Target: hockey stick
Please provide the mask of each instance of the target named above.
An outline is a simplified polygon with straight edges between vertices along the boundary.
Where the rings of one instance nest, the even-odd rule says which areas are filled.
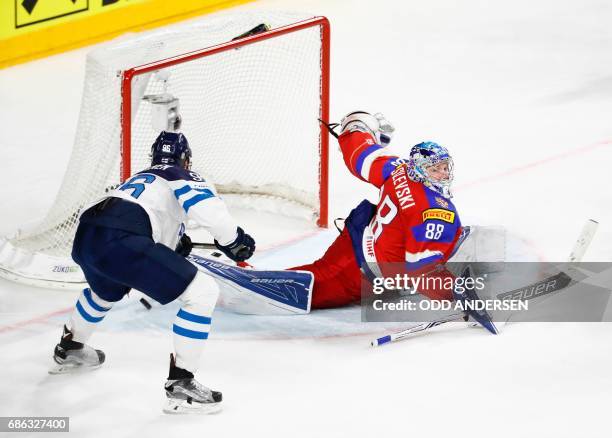
[[[193,248],[203,249],[207,249],[218,250],[214,243],[192,242]],[[150,302],[146,298],[142,297],[139,301],[147,310],[151,310],[152,306]],[[239,262],[236,264],[240,267],[253,267],[247,262]],[[213,252],[210,256],[217,257],[222,255],[220,252]]]
[[[585,224],[578,239],[575,244],[570,254],[568,261],[572,263],[580,262],[581,261],[593,238],[598,226],[598,222],[590,218]]]
[[[405,330],[381,337],[371,341],[371,346],[379,346],[391,342],[398,341],[419,332],[425,331],[437,326],[447,323],[462,320],[467,321],[465,313],[455,313],[457,314],[452,314],[435,321],[422,323]]]
[[[572,277],[566,272],[561,271],[540,281],[536,282],[515,290],[499,294],[497,298],[503,299],[509,296],[513,296],[527,290],[545,290],[547,295],[558,291],[574,284]],[[597,221],[589,218],[583,227],[568,258],[570,265],[567,270],[569,272],[575,271],[572,265],[581,261],[589,246],[599,225]],[[511,313],[505,321],[504,324],[508,323],[515,313]]]
[[[192,242],[192,244],[193,248],[218,250],[218,249],[214,243],[213,243]],[[240,261],[235,263],[238,267],[247,268],[253,268],[253,266],[249,263],[245,261]],[[218,257],[223,256],[221,252],[217,251],[210,254],[210,256],[214,257]]]
[[[334,131],[339,125],[339,123],[327,123],[321,119],[318,119],[318,121],[326,127],[330,134],[334,136],[336,139],[340,136]]]
[[[251,36],[263,33],[270,30],[271,26],[265,23],[261,23],[249,30],[231,39],[233,41]]]
[[[206,249],[214,249],[212,250],[218,249],[215,245],[214,243],[193,242],[192,242],[192,244],[193,248]]]

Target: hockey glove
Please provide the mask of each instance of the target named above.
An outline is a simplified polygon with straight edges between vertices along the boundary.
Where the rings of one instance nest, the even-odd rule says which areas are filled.
[[[366,112],[360,111],[355,111],[350,113],[341,120],[341,134],[345,132],[360,131],[369,133],[375,138],[378,144],[384,147],[390,143],[395,130],[394,126],[380,113],[372,115]]]
[[[245,261],[252,256],[255,250],[255,241],[250,235],[245,233],[241,226],[237,228],[238,235],[234,241],[227,245],[221,245],[216,239],[214,242],[216,247],[228,257],[237,262]]]
[[[184,257],[187,257],[191,252],[193,248],[192,240],[191,239],[187,234],[183,234],[178,243],[175,249],[175,252]]]

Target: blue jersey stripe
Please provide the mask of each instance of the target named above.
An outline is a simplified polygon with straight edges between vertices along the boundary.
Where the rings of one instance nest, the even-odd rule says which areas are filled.
[[[398,167],[394,164],[395,158],[390,158],[384,163],[382,171],[383,175],[382,174],[382,179],[386,181],[390,176],[392,172]]]
[[[206,189],[200,189],[202,190],[197,190],[203,192],[200,194],[192,197],[187,200],[183,203],[183,207],[186,213],[187,212],[188,212],[191,207],[201,201],[209,198],[214,197],[214,195],[210,190]]]
[[[110,308],[106,308],[99,305],[94,301],[89,288],[87,288],[83,290],[84,295],[87,300],[88,304],[94,309],[100,312],[106,312],[110,310]]]
[[[411,271],[420,269],[437,261],[439,261],[443,259],[443,254],[438,254],[440,255],[436,255],[428,257],[427,257],[416,262],[406,262],[406,267],[408,271]]]
[[[87,321],[93,323],[97,323],[101,321],[104,317],[105,316],[99,317],[94,317],[88,314],[83,307],[79,301],[77,301],[76,306],[77,309],[81,316]]]
[[[182,195],[190,191],[191,189],[192,188],[188,185],[186,185],[176,190],[175,189],[174,194],[177,199]]]
[[[207,339],[208,337],[208,333],[206,332],[202,332],[190,330],[181,327],[175,324],[173,326],[173,332],[181,336],[182,336],[194,339]]]
[[[382,147],[378,145],[375,144],[365,149],[359,156],[356,163],[356,171],[359,175],[360,174],[362,169],[364,160],[372,153],[373,153],[378,150],[382,149]]]
[[[186,311],[184,309],[180,309],[177,315],[178,317],[183,319],[189,321],[201,324],[211,324],[211,318],[209,317],[197,315]]]

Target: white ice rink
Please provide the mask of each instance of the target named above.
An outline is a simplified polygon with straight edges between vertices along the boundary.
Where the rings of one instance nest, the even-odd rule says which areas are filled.
[[[612,323],[527,323],[506,325],[499,337],[459,324],[378,349],[368,347],[369,339],[386,331],[380,325],[360,323],[358,309],[323,311],[300,317],[245,317],[217,311],[198,377],[205,384],[224,392],[224,411],[215,416],[165,416],[161,411],[171,343],[170,328],[176,307],[145,309],[132,296],[114,308],[90,342],[107,353],[107,364],[95,373],[72,376],[48,376],[52,350],[78,293],[34,288],[0,280],[0,416],[70,416],[70,434],[81,437],[164,437],[181,436],[232,437],[388,437],[609,437],[612,425],[608,417],[612,398]],[[395,150],[404,150],[421,140],[434,140],[450,148],[455,160],[455,202],[464,224],[501,225],[527,260],[565,260],[586,218],[598,220],[601,226],[584,260],[612,262],[612,3],[605,0],[425,1],[269,0],[236,8],[293,10],[328,16],[332,24],[331,113],[333,120],[356,108],[383,112],[396,125]],[[86,48],[0,70],[0,236],[41,218],[53,202],[70,155],[79,113]],[[242,217],[252,223],[263,250],[254,258],[255,265],[280,267],[314,260],[334,237],[334,230],[315,233],[301,242],[265,250],[275,233],[257,217]],[[349,175],[333,142],[330,159],[330,218],[343,216],[364,197],[375,199],[376,191]],[[293,226],[290,220],[282,219],[284,228]]]

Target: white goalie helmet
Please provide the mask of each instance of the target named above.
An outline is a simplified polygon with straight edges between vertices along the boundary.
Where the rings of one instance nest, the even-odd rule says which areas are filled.
[[[453,161],[447,149],[444,147],[434,142],[423,142],[411,147],[410,156],[407,168],[409,177],[414,181],[420,182],[447,198],[452,198],[450,188],[453,178]]]

